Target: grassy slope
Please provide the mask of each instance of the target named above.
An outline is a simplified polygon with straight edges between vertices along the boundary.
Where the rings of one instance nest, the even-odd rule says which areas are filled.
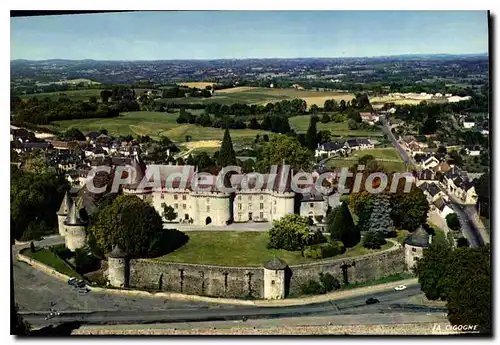
[[[75,271],[60,258],[52,252],[44,248],[39,248],[41,249],[37,249],[35,253],[33,253],[28,248],[21,253],[36,260],[53,268],[60,273],[70,276],[77,277],[81,276]]]
[[[157,258],[157,260],[165,261],[234,266],[261,266],[268,260],[274,256],[278,256],[284,260],[290,265],[316,262],[317,260],[302,257],[300,252],[291,252],[283,250],[267,249],[268,237],[268,232],[247,232],[209,231],[191,232],[186,233],[189,237],[188,243],[181,248],[163,257]],[[348,250],[343,254],[329,259],[357,256],[375,252],[377,251],[364,248],[359,244]],[[388,242],[382,249],[390,248],[392,244]]]

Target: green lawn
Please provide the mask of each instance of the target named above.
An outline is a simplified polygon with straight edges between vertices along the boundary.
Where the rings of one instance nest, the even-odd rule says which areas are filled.
[[[376,137],[384,135],[380,130],[372,131],[362,129],[358,130],[350,130],[346,121],[340,123],[332,122],[325,123],[319,122],[317,124],[317,130],[329,130],[332,136],[340,136],[347,137],[345,136],[356,137]],[[311,116],[309,115],[300,115],[289,118],[290,125],[292,129],[299,133],[305,133],[308,128]]]
[[[377,148],[364,150],[354,151],[351,157],[359,158],[364,156],[365,155],[372,155],[375,159],[386,160],[396,160],[402,162],[402,160],[400,156],[398,150],[393,147],[389,147],[387,148]]]
[[[205,140],[222,140],[224,130],[210,127],[203,127],[192,124],[178,124],[176,121],[178,113],[138,111],[139,112],[126,112],[115,118],[82,119],[57,121],[53,122],[58,130],[63,130],[74,127],[85,133],[92,131],[97,131],[103,128],[107,129],[110,135],[148,135],[152,137],[157,138],[162,135],[170,138],[175,141],[184,142],[187,135],[190,135],[192,141]],[[242,129],[240,130],[231,130],[231,137],[236,140],[249,138],[253,139],[258,134],[263,135],[272,133],[261,130]],[[202,112],[199,110],[190,110],[190,112],[196,115]]]
[[[75,277],[81,277],[78,273],[67,264],[58,256],[52,252],[44,248],[37,249],[35,253],[32,253],[30,249],[28,248],[21,251],[21,254],[25,255],[34,259],[35,260],[40,262],[53,268],[60,273],[70,276]]]
[[[197,232],[190,231],[185,233],[190,237],[188,243],[175,251],[162,257],[157,258],[154,260],[200,264],[222,265],[229,266],[261,266],[267,261],[276,256],[281,258],[291,265],[317,262],[318,260],[306,258],[302,257],[300,252],[291,252],[284,250],[267,249],[268,237],[268,232],[253,232],[203,231]],[[347,250],[344,254],[324,260],[357,256],[372,253],[380,250],[372,250],[363,248],[361,243],[356,246]],[[393,244],[388,243],[381,248],[384,249],[390,248]]]
[[[357,162],[357,160],[341,159],[331,159],[327,161],[325,165],[329,168],[335,168],[350,167]],[[379,162],[383,167],[389,171],[400,172],[405,172],[406,170],[406,165],[402,161],[400,162]]]

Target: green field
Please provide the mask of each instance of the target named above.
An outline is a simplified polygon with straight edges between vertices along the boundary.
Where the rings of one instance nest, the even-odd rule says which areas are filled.
[[[124,113],[116,118],[107,118],[54,121],[55,129],[62,131],[74,127],[85,133],[92,131],[97,131],[103,128],[107,129],[110,134],[115,136],[122,135],[148,135],[155,138],[162,136],[166,136],[175,141],[184,142],[187,135],[190,135],[192,141],[206,140],[222,140],[224,130],[216,128],[199,126],[192,124],[178,124],[176,121],[179,113],[151,112],[140,111]],[[231,130],[231,137],[236,140],[249,138],[253,139],[258,134],[263,135],[272,133],[261,130],[241,129],[243,130]],[[200,110],[189,111],[195,115],[200,114]]]
[[[335,168],[350,167],[355,164],[357,160],[335,159],[331,159],[327,161],[325,165],[329,168]],[[379,162],[379,164],[389,171],[398,172],[404,172],[407,170],[406,165],[402,162]]]
[[[185,104],[194,103],[210,103],[214,102],[229,105],[234,103],[251,104],[260,104],[264,105],[271,102],[275,102],[283,100],[290,100],[295,98],[299,98],[305,100],[308,106],[315,104],[322,107],[326,99],[330,99],[350,101],[354,96],[353,94],[336,92],[324,92],[289,89],[253,88],[247,87],[237,88],[232,89],[228,89],[215,92],[213,96],[209,98],[202,98],[194,97],[161,99],[157,102]]]
[[[98,101],[100,100],[100,94],[103,89],[90,89],[72,90],[53,92],[32,94],[22,95],[20,99],[26,99],[35,97],[39,99],[42,99],[47,97],[53,99],[58,99],[61,97],[67,97],[72,100],[77,101],[88,101],[91,96],[97,97]],[[136,94],[137,96],[151,89],[135,89]]]
[[[339,123],[331,122],[325,123],[317,122],[317,130],[329,130],[332,136],[337,136],[368,137],[378,137],[383,135],[382,130],[371,131],[362,129],[358,130],[350,130],[348,127],[347,121]],[[296,132],[303,133],[307,131],[309,124],[311,116],[309,115],[300,115],[289,118],[290,125]]]
[[[359,158],[364,156],[365,155],[372,155],[375,159],[384,160],[393,160],[402,162],[402,160],[399,154],[398,150],[392,147],[387,147],[389,148],[380,148],[370,149],[364,150],[354,151],[351,157],[354,157]]]
[[[190,231],[185,233],[190,237],[188,243],[175,251],[162,257],[156,258],[155,260],[201,264],[236,266],[261,266],[267,261],[276,256],[280,257],[290,265],[317,262],[318,260],[306,258],[302,257],[300,251],[292,252],[284,250],[267,249],[268,237],[268,232],[240,232],[218,231]],[[357,256],[376,252],[377,250],[365,249],[360,243],[354,247],[349,249],[344,254],[324,260]],[[392,243],[388,242],[381,250],[392,247]]]

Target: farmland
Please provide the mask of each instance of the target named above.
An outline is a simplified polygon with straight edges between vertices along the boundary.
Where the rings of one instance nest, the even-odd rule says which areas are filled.
[[[350,101],[354,96],[354,94],[337,92],[326,92],[310,91],[291,89],[277,89],[250,87],[236,87],[236,88],[220,90],[215,92],[213,96],[209,98],[195,98],[191,97],[181,98],[162,99],[158,101],[166,103],[188,104],[193,103],[210,103],[214,102],[228,105],[236,103],[251,104],[257,104],[264,105],[271,102],[276,102],[284,100],[291,100],[295,98],[299,98],[305,100],[308,106],[315,104],[322,107],[326,99],[334,99],[339,102],[341,100]]]
[[[350,130],[348,127],[347,121],[339,123],[332,122],[326,123],[317,122],[317,130],[329,130],[332,136],[341,136],[366,137],[381,136],[384,134],[379,130],[373,131],[361,129],[357,130]],[[310,119],[310,115],[301,115],[289,118],[290,125],[296,132],[301,133],[305,133],[308,128]]]
[[[186,86],[186,87],[202,89],[206,88],[206,86],[212,86],[216,84],[217,83],[209,82],[183,82],[177,84],[181,86]]]
[[[118,118],[108,118],[86,119],[55,121],[54,124],[57,130],[63,131],[63,130],[74,127],[85,133],[92,131],[97,131],[103,128],[107,129],[109,134],[117,136],[120,135],[148,135],[154,138],[161,136],[166,136],[175,141],[184,142],[187,135],[191,136],[191,141],[208,140],[222,140],[224,130],[217,128],[207,127],[203,127],[192,124],[178,124],[176,121],[179,113],[153,112],[140,111],[123,113]],[[249,138],[255,138],[256,135],[270,134],[270,132],[261,130],[241,129],[231,131],[231,135],[234,140]],[[201,111],[191,110],[191,113],[197,115]]]
[[[35,97],[41,99],[48,97],[49,98],[55,100],[61,97],[66,97],[74,101],[88,101],[90,97],[96,97],[99,102],[102,89],[96,88],[92,89],[88,89],[72,90],[53,92],[40,93],[21,95],[21,99],[27,99]],[[135,88],[136,95],[140,95],[150,89]]]

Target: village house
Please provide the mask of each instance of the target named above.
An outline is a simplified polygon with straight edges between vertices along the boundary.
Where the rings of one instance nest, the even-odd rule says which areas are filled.
[[[437,166],[440,162],[436,157],[432,156],[431,156],[425,160],[420,164],[423,169],[431,169]]]
[[[360,116],[362,120],[362,122],[369,123],[367,124],[373,125],[377,122],[379,121],[379,115],[374,114],[370,112],[360,112]]]
[[[423,192],[426,196],[429,203],[430,204],[440,198],[443,198],[447,199],[447,197],[445,193],[440,189],[436,183],[432,183],[424,182],[419,187]]]
[[[447,201],[443,198],[438,198],[432,203],[431,207],[431,211],[434,211],[441,217],[445,220],[448,215],[454,213],[455,213]]]
[[[468,156],[480,156],[481,152],[481,147],[479,146],[472,146],[471,147],[467,147],[466,146],[465,151]]]
[[[449,171],[451,168],[451,166],[446,162],[441,162],[432,169],[437,173],[437,172],[441,173],[445,173]]]
[[[337,142],[326,142],[328,143],[318,144],[318,148],[315,151],[315,156],[318,157],[323,157],[321,156],[326,155],[329,157],[336,155],[341,153],[344,154],[348,151],[349,148],[345,144]]]
[[[457,167],[453,167],[443,175],[443,184],[449,193],[458,198],[463,202],[467,204],[477,204],[477,196],[473,182],[469,180],[467,173]]]
[[[432,183],[437,183],[438,181],[436,175],[436,174],[433,170],[429,169],[425,169],[418,172],[417,171],[417,176],[416,185],[419,186],[425,182]]]
[[[466,129],[470,129],[474,127],[475,126],[475,122],[471,119],[464,119],[462,124],[465,130]]]

